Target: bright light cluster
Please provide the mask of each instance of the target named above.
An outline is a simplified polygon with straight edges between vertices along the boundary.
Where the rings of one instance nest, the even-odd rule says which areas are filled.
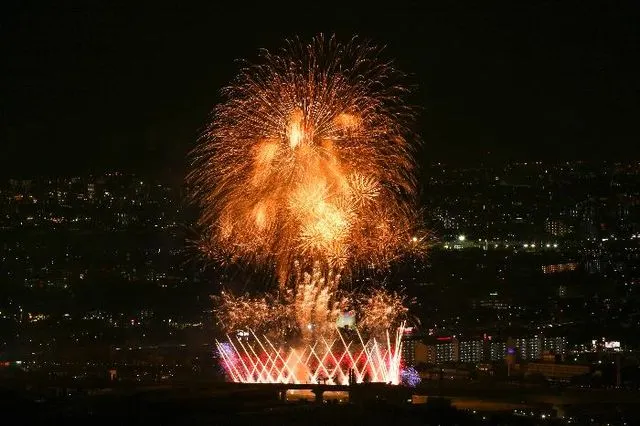
[[[274,383],[348,385],[350,372],[353,373],[356,383],[368,382],[380,382],[396,385],[400,383],[402,338],[404,324],[396,332],[393,342],[387,331],[385,343],[373,338],[365,342],[356,328],[355,333],[357,339],[347,340],[345,333],[338,330],[336,338],[329,340],[323,337],[311,344],[298,348],[290,348],[276,347],[267,337],[259,338],[252,332],[246,332],[225,342],[216,342],[219,355],[230,380],[241,383]]]

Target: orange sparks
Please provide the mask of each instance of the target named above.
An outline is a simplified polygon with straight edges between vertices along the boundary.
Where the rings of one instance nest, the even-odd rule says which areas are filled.
[[[242,69],[232,85],[225,89],[226,100],[214,110],[214,118],[194,154],[194,169],[189,178],[202,211],[200,222],[207,241],[218,250],[234,258],[289,269],[295,260],[352,266],[375,263],[383,265],[404,253],[415,226],[413,163],[411,148],[413,135],[410,131],[411,110],[403,101],[404,90],[399,82],[402,76],[388,63],[379,63],[379,49],[367,44],[341,43],[319,36],[307,45],[290,44],[279,54],[264,53],[259,62]],[[391,229],[379,228],[381,222],[391,225]]]
[[[359,44],[354,40],[345,44],[319,36],[306,45],[291,41],[277,53],[263,52],[258,62],[242,68],[230,86],[224,89],[225,100],[213,110],[213,118],[193,155],[193,169],[188,178],[193,197],[201,210],[199,221],[206,253],[221,258],[272,267],[276,270],[281,285],[279,300],[228,298],[222,302],[256,316],[268,317],[277,315],[267,304],[277,304],[278,314],[292,322],[309,342],[308,324],[315,334],[329,330],[342,306],[336,295],[341,272],[364,266],[384,267],[409,251],[417,252],[423,239],[414,240],[418,215],[414,203],[415,193],[413,149],[415,138],[410,130],[413,114],[405,100],[402,76],[390,62],[380,62],[381,50],[367,43]],[[373,302],[380,321],[389,326],[393,315],[380,312],[377,302]],[[240,315],[229,322],[233,325],[246,320]],[[229,319],[237,312],[227,312]]]

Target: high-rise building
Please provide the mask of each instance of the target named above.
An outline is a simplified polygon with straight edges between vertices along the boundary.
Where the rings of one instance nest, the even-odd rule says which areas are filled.
[[[564,356],[566,352],[567,342],[567,337],[545,337],[543,340],[543,352],[549,352],[556,355]]]
[[[416,366],[415,357],[415,341],[411,340],[404,340],[402,346],[402,360],[406,366]]]
[[[459,351],[460,349],[459,360],[462,362],[471,363],[475,363],[480,362],[484,360],[484,340],[468,340],[466,341],[461,341],[459,344]]]
[[[435,347],[436,363],[451,362],[455,362],[459,361],[459,344],[458,340],[454,337],[437,337],[436,340]]]
[[[424,361],[416,359],[416,355],[417,345],[421,343],[421,337],[414,334],[410,331],[405,333],[402,340],[402,358],[406,366],[414,366],[421,361],[424,362]]]
[[[550,234],[554,236],[563,236],[569,233],[570,229],[564,221],[548,218],[545,222],[545,231]]]
[[[525,361],[534,360],[540,359],[542,355],[543,345],[542,346],[543,340],[538,334],[534,336],[525,338],[519,338],[515,339],[516,350],[518,355],[520,359]]]
[[[581,203],[580,207],[581,213],[580,226],[581,232],[583,236],[590,239],[598,236],[597,211],[595,200],[590,199]]]
[[[584,251],[583,261],[585,270],[591,274],[596,274],[601,272],[602,266],[602,259],[603,255],[602,250],[598,247],[593,247]]]
[[[414,328],[406,328],[402,340],[402,360],[406,366],[415,366],[419,364],[436,364],[436,353],[435,346],[428,345],[423,341],[425,336],[419,333],[418,334]]]
[[[488,357],[490,361],[499,361],[504,359],[506,355],[507,351],[507,346],[505,342],[491,341],[488,348]]]
[[[417,355],[417,359],[423,359],[421,358],[420,357],[420,353],[424,354],[425,363],[428,364],[436,364],[437,357],[436,354],[436,346],[434,345],[422,345],[424,346],[419,346],[416,348],[420,351]],[[422,351],[420,350],[423,349]]]

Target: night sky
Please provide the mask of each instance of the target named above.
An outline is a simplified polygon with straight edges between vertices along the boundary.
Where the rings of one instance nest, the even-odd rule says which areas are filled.
[[[272,2],[221,2],[155,1],[4,1],[0,9],[0,174],[7,177],[66,174],[118,170],[181,175],[187,151],[192,148],[212,106],[219,100],[219,89],[232,78],[239,58],[254,58],[258,48],[278,49],[284,38],[334,32],[345,41],[356,34],[382,44],[419,89],[414,100],[420,107],[418,129],[424,140],[423,162],[483,162],[524,159],[626,159],[639,157],[640,16],[636,2],[574,2],[489,2],[423,1],[403,7],[399,1],[368,2],[366,7],[348,7],[349,2],[299,2],[297,7],[275,7]]]

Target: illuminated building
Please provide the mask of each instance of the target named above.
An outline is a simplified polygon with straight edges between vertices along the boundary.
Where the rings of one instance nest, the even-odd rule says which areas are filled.
[[[545,337],[543,340],[543,351],[552,353],[556,355],[564,356],[566,353],[567,341],[567,337]]]
[[[434,364],[436,361],[436,354],[435,347],[427,345],[419,339],[413,339],[403,340],[402,351],[402,360],[405,366],[415,366],[419,364]]]
[[[570,232],[570,229],[563,221],[551,219],[547,219],[545,222],[545,231],[550,234],[554,236],[563,236]]]
[[[461,341],[459,344],[459,351],[460,349],[459,359],[461,362],[470,363],[476,363],[482,361],[484,357],[484,340],[470,340],[468,341]]]
[[[507,346],[505,342],[490,341],[488,351],[488,356],[489,360],[494,361],[500,361],[504,359],[507,352]]]
[[[544,265],[542,266],[542,270],[544,274],[550,274],[563,272],[574,271],[578,268],[578,264],[574,262],[569,262],[567,263]]]
[[[541,358],[542,354],[542,338],[537,335],[531,337],[525,338],[519,338],[515,339],[515,345],[518,355],[521,360],[536,360]]]
[[[583,262],[586,271],[592,274],[596,274],[601,272],[602,266],[602,262],[603,254],[601,249],[597,247],[593,247],[585,250]]]
[[[437,337],[435,340],[435,344],[433,345],[435,349],[435,359],[436,363],[453,362],[459,362],[459,341],[454,337],[448,336],[446,337]]]
[[[604,336],[600,339],[596,340],[592,340],[592,350],[595,352],[621,352],[621,345],[620,341],[613,341],[607,340]]]
[[[427,363],[426,346],[421,341],[422,337],[415,334],[413,328],[406,328],[402,340],[402,359],[405,366],[414,366],[421,362]]]
[[[415,352],[416,344],[419,343],[412,339],[408,340],[403,340],[402,357],[403,360],[406,366],[416,366]]]

